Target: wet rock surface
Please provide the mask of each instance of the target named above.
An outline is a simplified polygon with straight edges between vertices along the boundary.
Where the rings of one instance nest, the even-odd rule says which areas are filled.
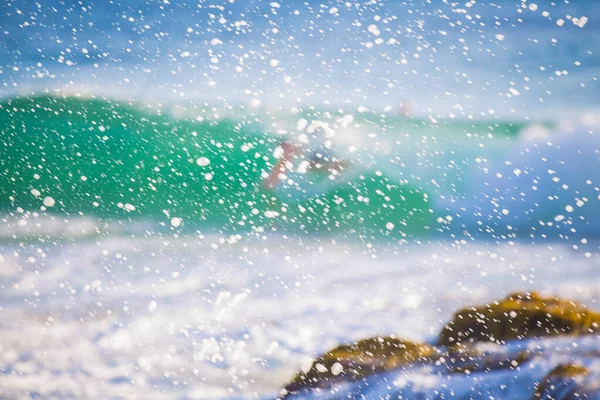
[[[381,372],[394,369],[413,363],[432,361],[436,356],[434,348],[426,344],[419,344],[391,337],[380,337],[367,339],[351,344],[340,346],[317,358],[307,372],[300,372],[285,389],[285,393],[293,393],[307,387],[325,387],[337,381],[349,380],[354,381]]]
[[[554,297],[543,297],[535,292],[529,293],[514,293],[502,300],[481,306],[465,308],[456,313],[452,321],[445,326],[439,336],[439,345],[451,345],[455,343],[482,341],[502,342],[508,340],[569,334],[579,334],[592,333],[598,330],[600,319],[600,315],[575,302]]]
[[[590,370],[582,365],[574,364],[561,364],[548,373],[540,383],[532,399],[555,400],[595,399],[600,398],[600,377],[596,376],[590,376]]]
[[[573,399],[600,399],[600,342],[597,333],[600,315],[575,302],[554,297],[544,297],[534,292],[512,294],[504,299],[481,306],[464,308],[456,313],[451,322],[445,325],[435,344],[411,342],[391,336],[371,338],[340,346],[318,357],[308,370],[300,372],[281,392],[282,397],[323,398],[379,398],[384,395],[402,399],[443,399],[449,397],[460,399],[504,399],[514,398],[568,400]]]

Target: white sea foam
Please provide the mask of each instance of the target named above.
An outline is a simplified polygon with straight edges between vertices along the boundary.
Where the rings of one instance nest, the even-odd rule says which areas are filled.
[[[600,254],[582,248],[579,252],[563,246],[548,246],[428,244],[399,246],[395,252],[376,246],[345,245],[312,239],[299,242],[273,237],[267,241],[244,239],[230,245],[218,237],[138,238],[114,235],[107,237],[60,244],[37,243],[0,245],[0,282],[3,286],[0,369],[17,372],[3,375],[3,394],[17,398],[34,392],[43,397],[92,397],[137,396],[144,399],[180,396],[198,398],[247,397],[273,395],[302,367],[304,358],[313,357],[343,341],[393,333],[415,341],[433,338],[455,309],[464,305],[488,301],[516,290],[535,289],[586,301],[593,309],[600,296],[595,280]]]

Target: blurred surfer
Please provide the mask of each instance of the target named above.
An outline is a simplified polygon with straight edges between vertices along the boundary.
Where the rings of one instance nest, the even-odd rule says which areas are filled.
[[[302,135],[300,142],[308,142],[306,146],[295,144],[288,140],[283,140],[276,151],[279,155],[279,159],[264,182],[265,187],[270,188],[276,188],[286,176],[286,171],[294,171],[301,174],[320,172],[326,172],[329,174],[337,175],[346,167],[346,163],[336,156],[331,141],[327,139],[328,135],[326,125],[317,125],[316,127],[311,126],[308,132],[312,134],[309,141],[306,135]],[[299,165],[294,169],[295,160],[300,160]]]
[[[280,143],[279,147],[283,150],[277,162],[264,182],[264,186],[270,189],[275,188],[280,183],[281,179],[285,177],[285,171],[293,168],[293,161],[297,152],[298,147],[292,143],[285,140]]]

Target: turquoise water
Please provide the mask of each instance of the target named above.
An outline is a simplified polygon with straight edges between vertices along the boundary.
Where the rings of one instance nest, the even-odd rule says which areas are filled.
[[[254,233],[334,234],[349,237],[398,239],[438,235],[469,239],[475,237],[497,239],[596,236],[600,214],[595,211],[598,143],[591,133],[599,123],[580,120],[581,114],[598,115],[598,90],[596,38],[598,7],[591,1],[527,4],[519,1],[424,4],[411,2],[322,4],[262,2],[155,3],[135,0],[129,4],[88,4],[81,8],[55,2],[39,5],[17,1],[3,5],[6,41],[0,42],[1,132],[3,142],[1,210],[7,214],[35,213],[116,221],[148,221],[181,230],[220,231],[227,234]],[[267,191],[262,183],[277,161],[273,154],[283,138],[296,135],[299,118],[328,124],[336,131],[333,141],[337,152],[349,166],[339,177],[290,174],[288,188]],[[401,106],[419,118],[399,117]],[[211,163],[202,167],[196,161],[204,156]],[[42,210],[45,197],[54,206]]]
[[[403,237],[430,232],[440,211],[434,205],[441,193],[455,191],[465,187],[464,178],[476,155],[492,161],[516,138],[524,125],[507,123],[436,122],[367,113],[349,123],[343,121],[344,113],[324,111],[305,112],[297,115],[272,115],[265,111],[230,110],[225,117],[175,117],[172,111],[159,111],[140,105],[105,100],[42,96],[13,99],[0,104],[1,133],[6,152],[1,162],[4,187],[0,205],[5,212],[36,212],[74,217],[83,216],[112,220],[151,220],[168,224],[174,217],[190,227],[229,232],[294,232]],[[336,142],[339,156],[348,162],[347,171],[336,177],[319,177],[322,173],[308,172],[303,182],[275,190],[266,189],[263,181],[277,161],[273,153],[282,140],[281,127],[293,126],[301,118],[312,120],[325,120],[338,129]],[[323,187],[311,183],[314,179],[329,182]],[[272,121],[280,129],[276,132],[266,121]],[[482,149],[481,142],[491,147]]]
[[[273,153],[280,139],[265,130],[262,124],[249,122],[252,118],[241,119],[234,116],[215,120],[198,121],[144,110],[137,106],[98,100],[82,100],[71,98],[34,97],[6,102],[1,105],[2,137],[8,152],[2,163],[5,186],[1,206],[6,211],[14,211],[18,207],[28,211],[40,211],[72,216],[89,216],[112,219],[147,219],[165,221],[177,218],[190,225],[233,232],[238,231],[287,229],[311,233],[351,229],[363,229],[368,232],[379,232],[388,220],[396,220],[418,230],[431,218],[425,192],[408,184],[390,181],[388,177],[368,170],[350,181],[341,180],[326,192],[289,201],[287,194],[265,189],[262,174],[270,172],[276,162]],[[43,207],[45,197],[50,197],[56,201],[52,207]],[[197,160],[202,157],[211,161],[209,165],[199,166]],[[381,190],[389,199],[374,194]],[[358,200],[370,196],[370,202]]]
[[[560,128],[554,123],[534,124],[421,119],[366,112],[350,119],[342,110],[315,110],[296,113],[270,113],[268,109],[249,110],[244,108],[189,110],[158,108],[142,103],[129,103],[87,98],[42,96],[17,98],[0,103],[1,135],[6,152],[1,162],[4,185],[0,206],[5,213],[32,213],[113,220],[151,221],[180,229],[197,229],[227,233],[278,233],[333,234],[348,237],[384,237],[401,239],[441,233],[468,237],[482,235],[499,238],[522,234],[563,235],[594,234],[595,207],[580,207],[595,199],[595,139],[582,127]],[[277,163],[276,150],[282,139],[290,137],[299,120],[327,122],[335,133],[332,140],[339,157],[348,165],[338,176],[311,171],[298,179],[299,173],[289,173],[290,182],[274,190],[266,188],[263,181]],[[572,206],[576,213],[553,220]]]

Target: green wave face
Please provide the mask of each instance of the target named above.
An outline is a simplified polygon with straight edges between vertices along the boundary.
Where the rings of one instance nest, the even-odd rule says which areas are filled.
[[[72,216],[86,215],[104,219],[149,219],[167,223],[175,216],[189,226],[230,233],[247,231],[272,232],[334,233],[357,236],[390,235],[398,238],[427,230],[431,219],[430,207],[424,194],[408,186],[395,184],[385,175],[367,172],[320,193],[289,199],[285,192],[274,192],[263,187],[261,174],[269,172],[275,162],[273,151],[279,140],[249,119],[224,119],[201,122],[148,112],[129,104],[93,99],[48,97],[18,98],[0,103],[0,124],[3,153],[0,163],[1,194],[0,208],[6,212],[44,212]],[[211,161],[204,167],[196,162],[202,156]],[[54,199],[53,207],[44,207],[45,197]],[[390,222],[396,227],[390,230]]]

